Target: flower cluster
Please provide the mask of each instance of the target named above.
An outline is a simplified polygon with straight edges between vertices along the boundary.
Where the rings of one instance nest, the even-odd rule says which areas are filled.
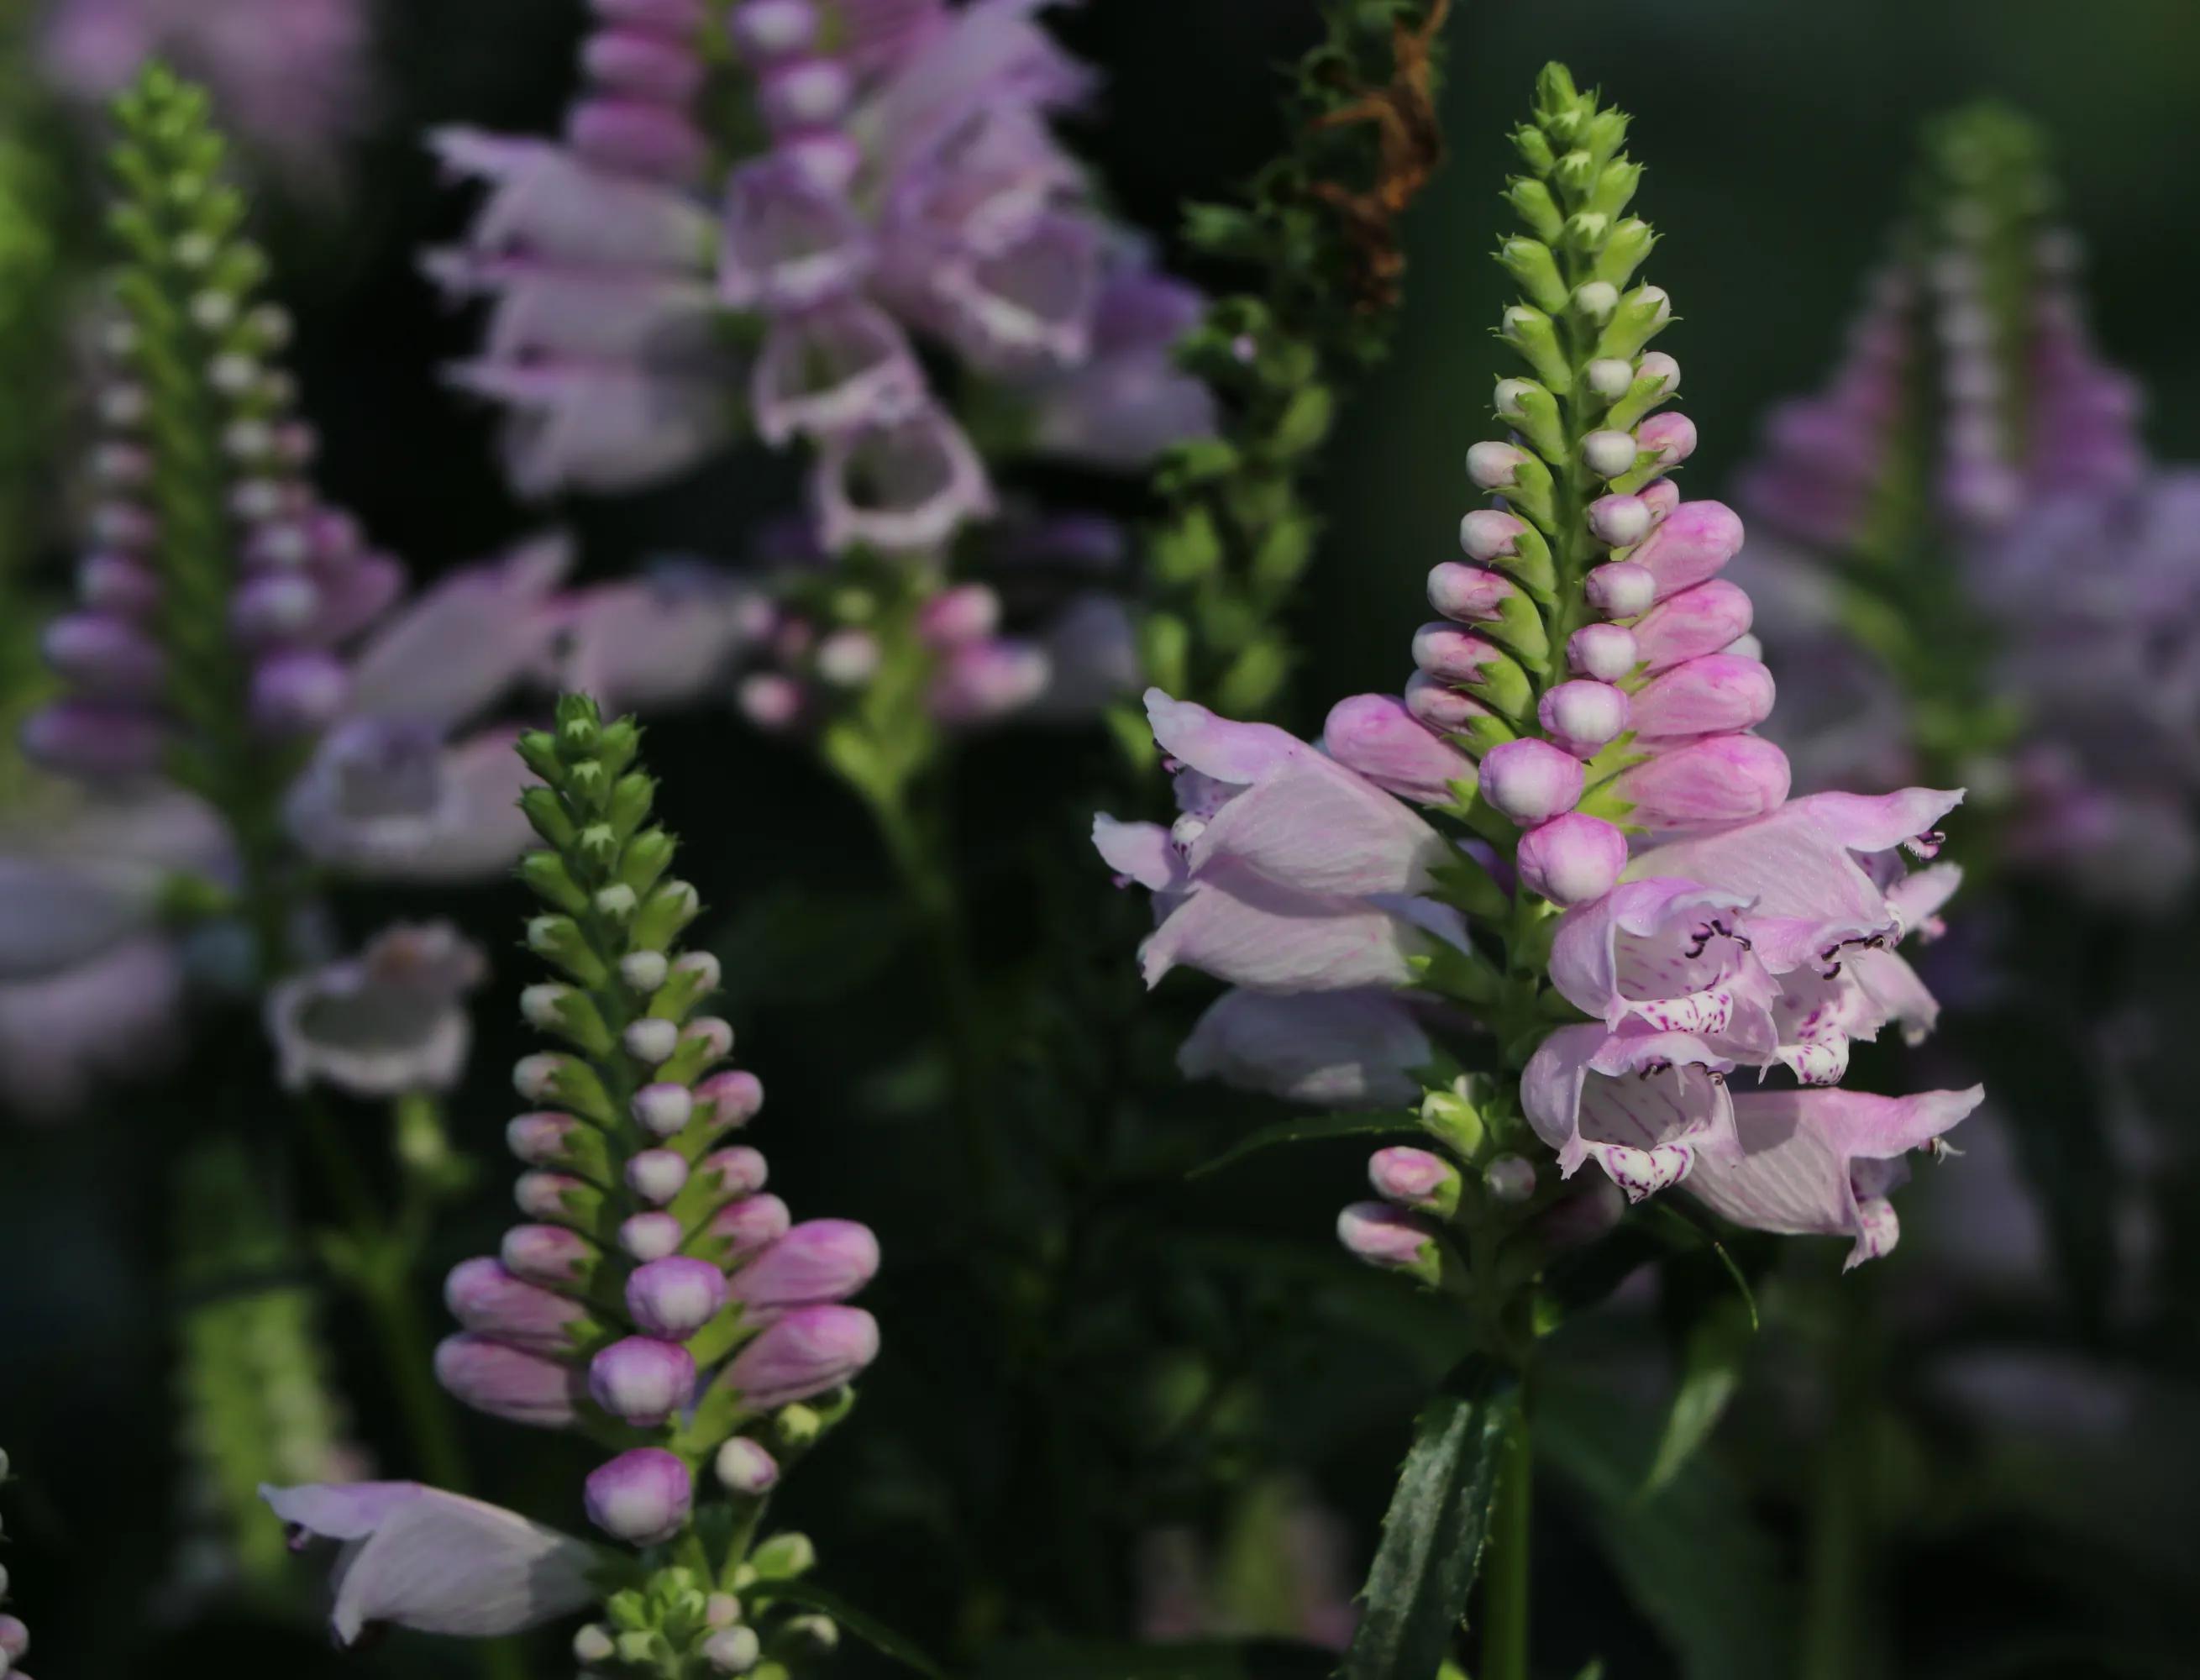
[[[369,62],[369,8],[363,0],[64,0],[48,9],[38,50],[43,73],[64,93],[97,103],[128,85],[148,59],[165,58],[211,85],[236,127],[273,167],[311,185],[325,184],[337,146],[363,113],[366,90],[361,67]]]
[[[1095,836],[1111,865],[1152,890],[1161,922],[1143,952],[1149,982],[1183,963],[1233,983],[1185,1045],[1185,1063],[1301,1098],[1396,1099],[1434,1082],[1423,1121],[1476,1179],[1430,1151],[1384,1151],[1373,1173],[1384,1202],[1349,1210],[1343,1231],[1355,1252],[1442,1280],[1442,1218],[1483,1219],[1534,1204],[1536,1174],[1521,1151],[1540,1139],[1567,1176],[1592,1161],[1633,1198],[1677,1184],[1729,1218],[1767,1230],[1846,1233],[1858,1260],[1892,1247],[1896,1225],[1884,1196],[1903,1154],[1934,1139],[1977,1102],[1976,1092],[1893,1100],[1838,1091],[1852,1039],[1931,1026],[1934,1002],[1891,946],[1931,920],[1956,883],[1952,869],[1905,873],[1900,847],[1930,856],[1957,793],[1913,789],[1877,799],[1832,793],[1789,802],[1786,757],[1753,730],[1770,713],[1774,685],[1748,640],[1749,598],[1718,572],[1742,546],[1741,522],[1718,502],[1683,500],[1669,474],[1694,448],[1694,425],[1662,407],[1680,381],[1673,358],[1645,348],[1671,315],[1663,290],[1630,281],[1653,242],[1648,225],[1625,214],[1641,172],[1620,149],[1626,121],[1553,67],[1539,82],[1536,121],[1515,136],[1526,170],[1508,195],[1527,226],[1499,255],[1525,294],[1501,325],[1530,375],[1500,382],[1494,403],[1514,434],[1469,452],[1469,476],[1504,500],[1464,518],[1460,540],[1469,561],[1436,566],[1405,696],[1357,696],[1331,711],[1320,748],[1156,693],[1147,697],[1156,738],[1173,766],[1180,817],[1170,828],[1101,819]],[[1431,1032],[1447,1017],[1479,1029],[1457,1045],[1460,1063],[1518,1069],[1518,1097],[1483,1080],[1451,1085]],[[1740,1068],[1783,1071],[1795,1088],[1733,1092],[1728,1078]]]
[[[2009,819],[1995,828],[2011,861],[2068,872],[2096,896],[2127,903],[2164,902],[2191,878],[2200,856],[2191,809],[2200,776],[2186,738],[2200,665],[2200,588],[2194,583],[2191,474],[2151,464],[2136,430],[2140,401],[2131,379],[2102,361],[2085,328],[2074,237],[2052,221],[2053,197],[2039,138],[2019,117],[1990,106],[1955,113],[1929,133],[1922,213],[1878,276],[1841,367],[1824,394],[1779,407],[1739,488],[1752,518],[1773,534],[1747,561],[1770,652],[1794,702],[1781,729],[1806,787],[1844,781],[1881,787],[1944,768],[1973,780]]]
[[[787,1460],[810,1447],[846,1408],[840,1392],[878,1351],[875,1321],[845,1301],[871,1279],[879,1251],[867,1227],[841,1220],[792,1222],[756,1149],[724,1140],[754,1118],[764,1094],[752,1074],[724,1067],[734,1038],[724,1021],[698,1012],[717,985],[716,959],[676,945],[699,907],[693,886],[669,874],[676,844],[650,817],[655,783],[635,764],[639,731],[630,718],[606,725],[592,700],[561,700],[554,729],[523,735],[518,752],[539,777],[522,805],[547,848],[528,854],[520,873],[548,908],[528,925],[528,944],[567,978],[528,988],[522,1006],[530,1021],[571,1048],[525,1057],[513,1082],[534,1109],[510,1123],[510,1146],[526,1166],[514,1194],[529,1221],[507,1232],[499,1256],[465,1261],[449,1274],[445,1297],[462,1328],[436,1351],[436,1377],[458,1399],[493,1416],[536,1427],[582,1429],[616,1452],[587,1477],[582,1500],[592,1524],[615,1540],[647,1548],[689,1536],[718,1560],[713,1582],[698,1586],[686,1551],[678,1583],[659,1577],[609,1601],[611,1626],[585,1629],[576,1648],[594,1671],[662,1672],[692,1655],[716,1671],[746,1671],[770,1640],[807,1636],[747,1614],[732,1594],[806,1566],[806,1542],[787,1535],[750,1550],[758,1511]],[[474,1502],[407,1484],[284,1490],[269,1496],[286,1523],[358,1548],[342,1574],[335,1625],[347,1641],[375,1619],[452,1633],[494,1633],[550,1618],[588,1601],[587,1546]],[[423,1548],[481,1550],[430,1581],[420,1566]],[[706,1464],[726,1499],[699,1510],[695,1472]],[[504,1590],[485,1592],[482,1577],[500,1569]]]

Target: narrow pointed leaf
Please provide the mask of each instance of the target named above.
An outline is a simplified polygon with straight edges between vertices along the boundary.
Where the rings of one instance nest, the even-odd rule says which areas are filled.
[[[1416,1133],[1421,1129],[1415,1117],[1402,1109],[1343,1111],[1321,1115],[1293,1117],[1254,1132],[1217,1156],[1188,1172],[1187,1178],[1196,1180],[1215,1173],[1261,1150],[1284,1144],[1365,1135]]]
[[[1510,1373],[1477,1355],[1459,1367],[1421,1414],[1384,1522],[1377,1555],[1361,1596],[1363,1618],[1339,1672],[1340,1680],[1400,1680],[1436,1673],[1464,1616],[1479,1562],[1507,1432],[1520,1402],[1517,1384]]]
[[[792,1604],[829,1616],[835,1623],[875,1649],[928,1680],[950,1680],[946,1671],[905,1636],[887,1627],[834,1593],[805,1581],[771,1582],[767,1591],[759,1588],[759,1595],[771,1602]]]

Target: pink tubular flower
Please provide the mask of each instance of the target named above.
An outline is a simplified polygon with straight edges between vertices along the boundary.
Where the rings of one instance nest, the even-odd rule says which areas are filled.
[[[300,1547],[319,1538],[340,1545],[331,1627],[339,1644],[354,1645],[371,1626],[385,1624],[430,1633],[477,1637],[502,1636],[558,1619],[594,1601],[596,1550],[586,1543],[484,1502],[409,1482],[260,1489],[261,1495]]]
[[[1289,992],[1411,984],[1413,958],[1442,938],[1464,938],[1441,908],[1419,901],[1452,851],[1438,833],[1379,787],[1271,725],[1236,723],[1153,689],[1146,700],[1156,740],[1179,765],[1175,788],[1183,814],[1172,829],[1097,818],[1094,841],[1112,868],[1153,892],[1160,925],[1141,950],[1149,985],[1181,963],[1258,991]]]

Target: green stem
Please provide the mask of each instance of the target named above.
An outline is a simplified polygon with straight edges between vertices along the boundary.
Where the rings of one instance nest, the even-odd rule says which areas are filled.
[[[1528,1680],[1528,1665],[1532,1490],[1532,1454],[1525,1392],[1513,1414],[1506,1438],[1483,1573],[1481,1664],[1477,1680]]]
[[[1869,1309],[1863,1291],[1845,1280],[1834,1346],[1841,1349],[1831,1384],[1834,1407],[1822,1453],[1808,1542],[1805,1592],[1797,1672],[1801,1680],[1851,1680],[1864,1671],[1864,1624],[1868,1582],[1871,1491],[1875,1481],[1871,1402],[1876,1377],[1865,1320]]]
[[[970,1183],[979,1208],[998,1210],[1003,1180],[991,1121],[990,1071],[975,986],[962,934],[961,910],[937,824],[922,822],[911,807],[906,781],[886,787],[862,787],[896,875],[919,918],[939,987],[939,1007],[949,1057],[951,1103]]]

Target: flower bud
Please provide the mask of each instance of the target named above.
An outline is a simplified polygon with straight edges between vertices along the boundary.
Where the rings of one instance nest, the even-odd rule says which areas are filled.
[[[695,1089],[696,1101],[710,1109],[714,1124],[720,1129],[734,1129],[746,1125],[762,1109],[764,1093],[761,1082],[753,1073],[740,1069],[728,1069],[706,1078]]]
[[[436,1381],[456,1399],[480,1412],[512,1422],[539,1427],[561,1427],[575,1422],[583,1384],[578,1373],[565,1364],[539,1354],[524,1351],[469,1332],[447,1338],[436,1347],[433,1363]]]
[[[636,1427],[658,1427],[693,1397],[697,1376],[694,1361],[685,1349],[671,1342],[646,1336],[627,1338],[597,1352],[588,1365],[588,1389],[591,1396],[602,1409]]]
[[[825,1218],[795,1226],[733,1276],[731,1296],[758,1318],[790,1309],[843,1300],[861,1290],[875,1275],[880,1258],[878,1244],[869,1228],[856,1221]]]
[[[692,1476],[678,1456],[660,1448],[639,1448],[624,1452],[592,1472],[586,1479],[584,1500],[588,1518],[599,1529],[617,1539],[640,1547],[671,1539],[685,1525],[693,1504]]]
[[[1627,361],[1615,357],[1591,360],[1585,371],[1585,380],[1594,394],[1609,402],[1626,395],[1635,381],[1635,369]]]
[[[1521,1156],[1509,1154],[1495,1157],[1484,1170],[1484,1182],[1493,1199],[1501,1203],[1518,1205],[1529,1201],[1536,1192],[1536,1171],[1531,1163]]]
[[[1600,430],[1589,432],[1583,440],[1580,452],[1583,461],[1592,473],[1603,479],[1618,477],[1634,468],[1638,453],[1636,438],[1624,430]]]
[[[1563,907],[1600,898],[1615,884],[1628,862],[1629,848],[1625,834],[1613,824],[1579,811],[1564,814],[1529,831],[1519,841],[1515,861],[1521,883],[1532,892]]]
[[[645,1262],[665,1257],[677,1252],[685,1232],[680,1219],[668,1213],[655,1209],[631,1215],[620,1224],[617,1238],[622,1250],[636,1261]]]
[[[1524,823],[1538,822],[1571,808],[1580,797],[1584,785],[1582,763],[1550,743],[1530,737],[1501,745],[1486,752],[1480,765],[1480,792],[1492,806],[1513,821]]]
[[[1518,715],[1525,711],[1533,690],[1519,665],[1491,642],[1443,623],[1423,625],[1415,634],[1412,646],[1414,663],[1421,671],[1464,688],[1506,715]]]
[[[1486,565],[1512,556],[1518,552],[1518,540],[1527,527],[1518,517],[1496,509],[1478,509],[1469,512],[1460,520],[1460,540],[1462,550],[1472,559]]]
[[[20,1619],[9,1614],[0,1613],[0,1656],[10,1663],[20,1661],[30,1649],[30,1638],[28,1628]],[[0,1579],[0,1591],[5,1591],[5,1582]],[[0,1477],[4,1477],[4,1466],[0,1466]],[[27,1680],[27,1677],[18,1676],[18,1680]],[[8,1671],[3,1668],[0,1668],[0,1674]]]
[[[1627,819],[1632,825],[1653,831],[1688,828],[1744,821],[1774,809],[1787,797],[1791,775],[1785,754],[1770,742],[1756,736],[1728,735],[1697,741],[1653,758],[1624,771],[1614,782],[1612,793],[1632,806]]]
[[[1604,682],[1616,682],[1631,673],[1640,659],[1635,634],[1622,626],[1608,623],[1591,623],[1576,631],[1566,644],[1569,668],[1583,676]]]
[[[1487,440],[1471,446],[1466,454],[1466,471],[1471,480],[1480,489],[1497,492],[1511,488],[1522,465],[1528,460],[1527,454],[1511,443]]]
[[[1725,505],[1707,500],[1683,502],[1644,540],[1630,561],[1650,571],[1655,584],[1655,598],[1660,600],[1715,576],[1741,547],[1744,536],[1741,519]]]
[[[1443,1261],[1436,1228],[1422,1217],[1395,1209],[1386,1202],[1370,1202],[1351,1203],[1339,1214],[1337,1229],[1341,1244],[1355,1258],[1382,1269],[1407,1271],[1433,1285],[1440,1275]]]
[[[662,951],[643,951],[629,953],[619,960],[618,968],[621,980],[630,990],[645,994],[653,992],[664,983],[669,969],[668,959]]]
[[[726,1674],[745,1674],[756,1666],[762,1651],[758,1636],[754,1629],[743,1625],[723,1629],[711,1635],[703,1643],[702,1654],[713,1671]]]
[[[1538,722],[1577,757],[1592,757],[1596,750],[1616,738],[1630,726],[1630,704],[1627,694],[1611,683],[1591,680],[1574,680],[1557,685],[1545,694],[1538,705]]]
[[[1440,734],[1465,734],[1483,729],[1495,730],[1495,739],[1483,744],[1485,747],[1498,740],[1512,738],[1512,731],[1500,723],[1488,707],[1425,673],[1418,671],[1407,682],[1403,698],[1407,709],[1417,720]]]
[[[696,1247],[723,1266],[734,1266],[762,1250],[787,1232],[792,1225],[790,1211],[778,1196],[753,1194],[732,1202],[714,1215]]]
[[[735,700],[740,711],[757,728],[772,733],[793,725],[805,710],[805,693],[800,684],[782,674],[759,671],[745,677],[736,689]]]
[[[1687,414],[1668,411],[1646,419],[1636,430],[1636,440],[1641,448],[1655,456],[1660,466],[1670,466],[1688,459],[1697,446],[1697,428]]]
[[[159,765],[167,745],[167,731],[157,717],[138,710],[73,700],[44,706],[26,722],[20,740],[26,756],[45,768],[65,773],[95,777],[124,777],[150,771]]]
[[[167,659],[158,642],[127,618],[108,614],[86,612],[67,614],[49,623],[42,637],[42,651],[50,669],[86,695],[114,699],[145,700],[159,696],[166,679]]]
[[[758,1497],[769,1491],[778,1481],[781,1468],[772,1455],[761,1443],[746,1436],[734,1436],[720,1447],[714,1460],[714,1470],[719,1482],[728,1491],[740,1496]]]
[[[507,1345],[547,1355],[570,1353],[575,1345],[576,1332],[588,1330],[593,1322],[585,1307],[569,1297],[519,1279],[498,1259],[482,1257],[459,1262],[447,1276],[444,1291],[446,1306],[464,1330],[492,1338]]]
[[[616,1648],[610,1631],[603,1624],[586,1624],[576,1631],[571,1648],[575,1660],[585,1665],[599,1665],[607,1662],[614,1656]]]
[[[1700,655],[1654,677],[1631,698],[1630,722],[1636,736],[1647,745],[1658,740],[1751,729],[1770,715],[1775,693],[1772,676],[1761,662],[1723,653]]]
[[[734,1145],[711,1151],[696,1163],[693,1174],[704,1188],[717,1197],[747,1195],[761,1189],[768,1181],[768,1162],[761,1151],[747,1145]]]
[[[1371,1156],[1368,1171],[1371,1185],[1386,1201],[1417,1211],[1448,1216],[1457,1209],[1460,1178],[1455,1167],[1430,1150],[1401,1145],[1380,1150]]]
[[[1604,565],[1591,569],[1584,582],[1584,595],[1591,606],[1609,618],[1624,618],[1641,613],[1652,606],[1656,594],[1656,580],[1646,568],[1630,560]]]
[[[684,1085],[658,1081],[641,1087],[632,1100],[629,1111],[636,1123],[654,1138],[668,1139],[677,1134],[687,1126],[693,1110],[696,1094]]]
[[[1590,281],[1576,289],[1571,299],[1572,308],[1581,318],[1593,324],[1600,324],[1609,320],[1618,306],[1619,296],[1617,287],[1607,282]]]
[[[1594,500],[1587,509],[1587,521],[1590,532],[1599,542],[1615,548],[1630,547],[1643,541],[1652,532],[1653,524],[1649,507],[1640,497],[1631,495],[1610,495]]]
[[[670,1059],[678,1046],[681,1034],[678,1023],[661,1017],[646,1016],[629,1022],[623,1035],[623,1044],[628,1054],[646,1065],[654,1067]]]
[[[1451,783],[1463,781],[1472,785],[1477,774],[1472,762],[1412,715],[1402,700],[1389,695],[1352,696],[1333,706],[1325,722],[1321,744],[1331,758],[1393,793],[1425,805],[1445,804],[1452,798]]]
[[[1677,360],[1665,353],[1653,351],[1641,355],[1635,363],[1635,376],[1638,380],[1650,380],[1660,383],[1660,398],[1671,395],[1678,388],[1681,372]]]
[[[499,1252],[505,1267],[517,1277],[538,1284],[569,1287],[586,1287],[600,1261],[600,1252],[595,1244],[580,1234],[559,1226],[540,1224],[516,1226],[506,1232]]]
[[[1681,495],[1678,485],[1670,479],[1658,477],[1635,493],[1650,511],[1653,526],[1663,522],[1680,502]]]
[[[1744,590],[1729,580],[1716,578],[1674,594],[1654,607],[1635,625],[1634,631],[1644,665],[1653,673],[1700,655],[1721,651],[1748,630],[1752,620],[1752,604]]]
[[[851,1380],[877,1356],[880,1333],[875,1319],[861,1309],[840,1305],[821,1305],[795,1309],[770,1326],[733,1358],[721,1380],[751,1409],[764,1412],[820,1394]]]
[[[705,1259],[675,1255],[640,1265],[629,1277],[623,1296],[630,1316],[639,1327],[653,1336],[677,1341],[694,1333],[717,1314],[729,1297],[724,1273]]]
[[[811,0],[749,0],[734,11],[728,23],[734,42],[746,56],[764,62],[806,50],[818,37],[819,17]]]
[[[514,1204],[531,1219],[546,1221],[588,1220],[601,1204],[601,1192],[583,1180],[569,1174],[547,1171],[531,1171],[522,1174],[514,1181]]]
[[[882,654],[876,637],[868,631],[857,629],[842,629],[826,637],[820,644],[814,659],[817,676],[831,686],[843,689],[859,688],[877,673]]]
[[[627,1161],[624,1174],[626,1185],[639,1199],[653,1205],[663,1205],[676,1197],[688,1180],[689,1170],[686,1157],[675,1150],[654,1149],[638,1151]]]
[[[707,1595],[705,1604],[704,1619],[705,1625],[715,1629],[734,1625],[741,1620],[741,1607],[739,1599],[728,1593],[717,1592]]]
[[[1647,285],[1637,287],[1621,300],[1605,323],[1595,346],[1595,355],[1631,358],[1639,353],[1646,342],[1671,320],[1670,296],[1660,288]]]

